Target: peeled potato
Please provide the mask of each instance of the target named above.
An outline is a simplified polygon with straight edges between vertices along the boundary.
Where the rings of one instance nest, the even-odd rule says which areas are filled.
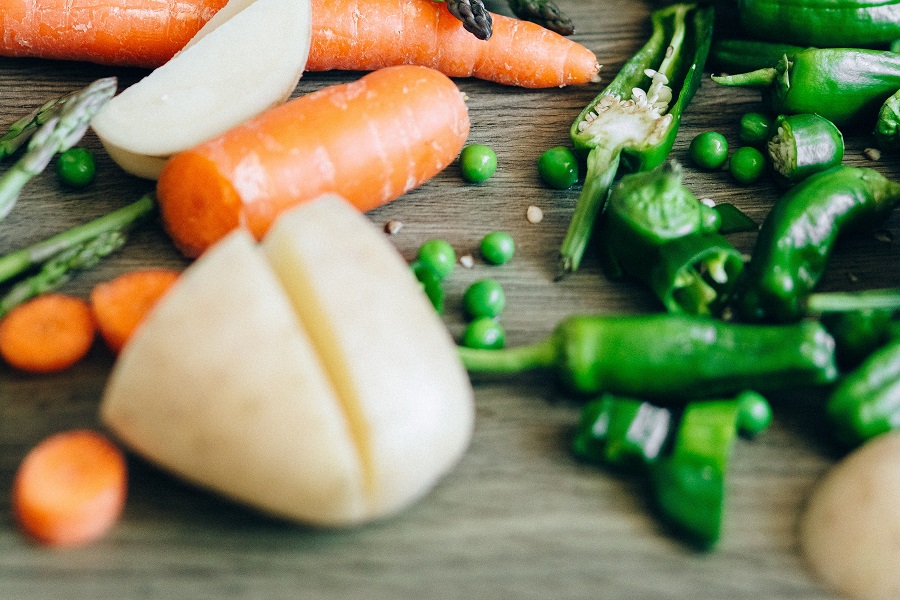
[[[260,248],[244,230],[235,231],[196,260],[150,314],[118,357],[101,404],[101,419],[127,445],[146,458],[191,481],[272,514],[312,524],[335,526],[356,524],[396,513],[427,493],[459,460],[470,440],[474,414],[471,385],[455,351],[455,345],[401,256],[378,229],[341,199],[330,196],[303,206],[282,216]]]
[[[125,170],[140,177],[156,179],[169,156],[214,137],[287,99],[295,88],[305,68],[311,37],[311,0],[230,0],[192,39],[175,57],[109,101],[92,121],[92,126],[111,157]]]
[[[828,471],[811,496],[801,521],[800,540],[802,550],[812,571],[828,586],[847,597],[859,600],[896,600],[900,595],[900,514],[897,500],[900,496],[900,433],[890,433],[875,438],[853,452]]]

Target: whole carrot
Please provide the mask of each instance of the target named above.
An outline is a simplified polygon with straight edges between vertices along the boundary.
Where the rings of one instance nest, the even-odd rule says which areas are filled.
[[[340,195],[364,212],[388,202],[430,179],[455,160],[467,137],[471,125],[462,93],[449,78],[427,67],[405,65],[377,70],[354,82],[332,86],[295,99],[194,148],[174,155],[163,169],[156,190],[164,225],[178,248],[188,256],[196,256],[233,229],[244,225],[259,239],[281,212],[328,192]]]
[[[580,44],[534,23],[493,14],[492,36],[487,41],[479,40],[466,31],[462,23],[451,14],[445,3],[428,0],[314,0],[312,42],[306,69],[310,71],[341,70],[372,70],[389,65],[414,64],[432,67],[451,77],[475,77],[504,84],[532,88],[542,88],[587,83],[597,78],[599,67],[595,54]]]
[[[226,4],[227,0],[192,0],[174,3],[161,0],[114,0],[103,2],[92,0],[3,0],[0,4],[0,55],[83,61],[120,66],[155,67],[167,62],[220,9]]]
[[[313,34],[307,69],[313,71],[337,69],[360,71],[401,64],[415,64],[434,68],[452,77],[476,77],[505,84],[534,88],[586,83],[597,78],[599,67],[595,54],[584,46],[537,24],[493,14],[493,35],[485,42],[474,37],[449,11],[445,3],[431,0],[312,0]],[[225,4],[227,0],[182,0],[176,3],[153,0],[118,0],[99,3],[93,0],[4,0],[0,6],[0,55],[76,60],[123,66],[158,67],[172,57]]]

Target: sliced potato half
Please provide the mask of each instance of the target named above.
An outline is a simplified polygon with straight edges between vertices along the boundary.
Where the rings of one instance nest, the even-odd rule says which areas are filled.
[[[231,0],[192,39],[185,48],[169,61],[112,99],[92,121],[92,127],[112,158],[125,170],[140,177],[156,179],[162,166],[170,155],[208,140],[286,100],[296,87],[306,65],[311,35],[311,0]]]

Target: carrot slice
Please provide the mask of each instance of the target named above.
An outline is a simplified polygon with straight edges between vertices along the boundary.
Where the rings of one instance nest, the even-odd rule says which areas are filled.
[[[71,430],[56,434],[42,441],[28,453],[16,472],[12,490],[12,501],[15,518],[24,532],[39,543],[54,546],[71,546],[84,544],[103,536],[120,517],[124,507],[127,484],[127,468],[123,452],[104,435],[90,430]]]
[[[109,348],[118,353],[122,349],[151,309],[179,277],[179,272],[168,269],[142,269],[125,273],[112,280],[96,285],[90,294],[90,305],[102,336]]]
[[[96,325],[89,306],[83,299],[67,295],[54,293],[39,296],[12,309],[0,323],[0,354],[12,367],[35,373],[47,373],[59,371],[72,366],[88,353],[96,334]]]

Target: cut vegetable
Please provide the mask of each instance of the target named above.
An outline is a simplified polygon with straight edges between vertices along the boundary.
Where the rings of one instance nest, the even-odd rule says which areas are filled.
[[[286,210],[329,192],[341,195],[360,210],[367,211],[392,200],[430,179],[456,159],[468,135],[470,123],[463,95],[449,78],[432,69],[415,66],[400,66],[381,69],[351,83],[332,86],[288,102],[208,142],[174,156],[163,171],[156,190],[165,227],[178,248],[188,256],[196,256],[236,227],[245,226],[260,240],[277,216]]]
[[[87,354],[95,338],[96,326],[88,304],[77,297],[54,293],[39,296],[11,310],[0,323],[0,353],[11,366],[26,371],[38,373],[56,372],[72,366]]]
[[[112,280],[98,284],[92,291],[90,297],[90,306],[97,323],[99,331],[109,347],[115,352],[119,352],[153,307],[178,278],[179,272],[166,269],[143,269],[125,273]]]
[[[72,430],[56,434],[44,440],[28,453],[16,472],[12,490],[12,506],[16,520],[25,533],[39,543],[54,546],[77,546],[96,540],[107,532],[119,518],[124,507],[127,488],[127,470],[125,458],[120,449],[102,434],[88,430]]]
[[[474,416],[472,390],[449,335],[403,258],[377,228],[344,201],[333,197],[306,204],[281,218],[260,249],[244,229],[233,232],[189,266],[121,352],[101,405],[101,418],[124,442],[145,457],[191,481],[272,514],[317,525],[346,526],[394,514],[424,495],[457,461],[469,443]]]
[[[137,176],[156,179],[167,157],[212,138],[287,99],[294,90],[306,64],[310,44],[311,18],[309,0],[231,0],[228,5],[201,29],[184,50],[146,77],[111,100],[93,120],[92,126],[109,154],[123,169]]]

